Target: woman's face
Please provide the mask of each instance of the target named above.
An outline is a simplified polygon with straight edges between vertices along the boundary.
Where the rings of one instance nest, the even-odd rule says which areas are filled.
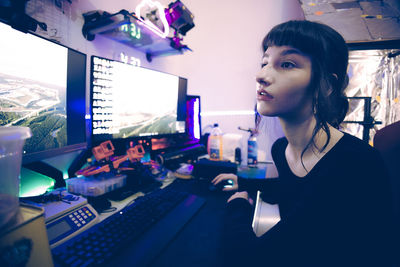
[[[289,46],[272,46],[267,49],[262,59],[262,67],[256,76],[257,84],[257,109],[260,114],[266,116],[276,116],[284,119],[299,120],[312,116],[312,98],[308,90],[311,80],[311,74],[312,68],[311,59],[300,51]]]

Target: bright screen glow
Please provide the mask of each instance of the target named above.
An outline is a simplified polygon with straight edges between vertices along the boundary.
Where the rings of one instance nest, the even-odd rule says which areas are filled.
[[[0,126],[23,126],[30,127],[33,136],[25,141],[24,151],[25,155],[40,152],[63,148],[67,146],[86,142],[84,123],[84,117],[80,118],[76,117],[84,114],[84,87],[85,79],[84,75],[85,65],[78,67],[86,62],[86,56],[60,45],[30,34],[26,34],[12,28],[6,24],[0,23],[0,34],[2,39],[0,46]],[[68,91],[83,90],[82,97],[70,98],[67,104]],[[79,128],[71,136],[67,135],[69,127],[67,121],[75,124],[75,128]],[[74,68],[79,73],[76,75],[68,69],[75,63]],[[83,110],[83,114],[79,114],[75,110]],[[74,83],[73,89],[68,88],[72,83]],[[71,104],[77,106],[69,109]],[[72,115],[73,121],[69,112],[78,115]]]
[[[4,24],[0,24],[2,40],[19,40],[15,42],[0,41],[0,80],[1,126],[17,125],[30,127],[33,133],[33,137],[27,140],[25,148],[26,152],[48,149],[66,145],[67,141],[66,134],[66,107],[67,65],[67,48],[52,43],[31,35],[19,32]],[[46,132],[41,131],[45,128]]]
[[[93,133],[94,137],[103,135],[115,138],[124,138],[142,136],[148,136],[179,133],[185,132],[185,122],[178,120],[179,84],[179,77],[174,75],[168,74],[115,61],[92,56],[92,105]]]

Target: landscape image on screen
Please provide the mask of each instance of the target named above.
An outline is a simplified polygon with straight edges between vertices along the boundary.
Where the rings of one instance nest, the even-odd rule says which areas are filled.
[[[24,149],[26,153],[41,151],[65,146],[67,144],[66,127],[66,95],[67,73],[67,48],[58,45],[29,34],[19,32],[4,24],[0,24],[0,33],[2,37],[0,44],[0,126],[25,126],[30,128],[32,132],[32,137],[26,140]]]
[[[98,58],[94,58],[93,87],[93,134],[110,134],[114,138],[124,138],[136,136],[144,136],[175,133],[184,130],[184,123],[177,121],[178,90],[179,86],[179,77],[164,73],[134,66],[118,62]]]
[[[151,71],[143,68],[133,67],[136,71],[130,71],[130,65],[127,70],[125,65],[120,64],[115,68],[119,70],[114,73],[114,88],[118,88],[121,90],[119,94],[114,94],[114,109],[113,128],[114,132],[113,136],[117,138],[144,135],[152,133],[176,133],[178,84],[179,77],[163,73]]]

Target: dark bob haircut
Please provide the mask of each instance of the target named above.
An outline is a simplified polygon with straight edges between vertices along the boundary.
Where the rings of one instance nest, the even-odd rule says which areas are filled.
[[[330,27],[320,23],[303,20],[293,20],[275,26],[267,35],[264,39],[262,45],[265,52],[269,46],[290,46],[299,50],[311,58],[312,68],[311,84],[310,88],[313,99],[312,101],[314,114],[317,122],[311,142],[312,143],[316,133],[322,128],[328,135],[328,144],[330,137],[328,127],[328,123],[337,129],[347,113],[349,104],[344,92],[348,84],[347,65],[348,67],[348,48],[344,39],[339,33]]]

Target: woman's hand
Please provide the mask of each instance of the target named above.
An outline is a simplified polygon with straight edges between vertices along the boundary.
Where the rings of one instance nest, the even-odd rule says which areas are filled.
[[[252,206],[254,202],[250,197],[249,199],[248,192],[244,191],[241,192],[237,192],[230,197],[227,201],[228,203],[233,200],[237,198],[241,198],[246,199]]]
[[[238,189],[238,178],[235,174],[227,173],[222,173],[215,177],[211,182],[214,186],[215,186],[221,182],[229,180],[233,181],[231,182],[232,186],[224,187],[221,189],[224,191],[237,191]]]

